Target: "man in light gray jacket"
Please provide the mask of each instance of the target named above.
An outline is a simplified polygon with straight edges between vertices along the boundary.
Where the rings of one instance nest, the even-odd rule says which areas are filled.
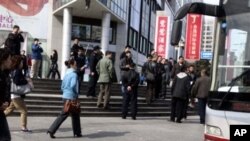
[[[112,52],[107,51],[105,57],[99,61],[96,67],[97,72],[99,75],[98,83],[100,83],[100,92],[98,97],[97,106],[99,108],[101,107],[101,103],[104,95],[104,103],[103,105],[104,109],[108,109],[108,104],[110,97],[110,87],[112,80],[113,65],[112,62],[111,57],[112,59]]]

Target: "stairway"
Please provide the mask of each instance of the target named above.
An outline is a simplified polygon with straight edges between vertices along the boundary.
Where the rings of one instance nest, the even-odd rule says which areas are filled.
[[[60,88],[61,82],[60,80],[37,79],[33,80],[35,88],[31,94],[26,95],[25,101],[28,108],[28,116],[56,116],[59,114],[63,107]],[[81,115],[87,117],[116,117],[121,116],[122,98],[120,84],[112,84],[111,89],[110,109],[106,110],[101,108],[97,108],[96,105],[97,99],[88,98],[86,97],[87,87],[87,83],[83,83],[81,87],[81,93],[80,97],[81,107]],[[170,105],[171,103],[170,92],[168,91],[167,99],[163,100],[157,100],[150,105],[145,103],[146,86],[140,86],[138,90],[138,116],[148,116],[146,117],[155,116],[170,116]],[[192,115],[196,114],[196,111],[189,110],[188,113]],[[18,111],[14,111],[14,115],[19,115]],[[97,86],[96,89],[97,95],[99,90],[99,86]]]

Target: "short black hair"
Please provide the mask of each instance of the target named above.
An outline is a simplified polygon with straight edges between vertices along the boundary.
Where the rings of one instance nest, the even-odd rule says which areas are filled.
[[[185,72],[187,68],[185,67],[187,66],[183,65],[180,67],[180,72]]]
[[[150,53],[149,55],[148,53],[147,58],[153,58],[153,57]]]
[[[96,45],[98,46],[94,46],[93,50],[96,51],[96,50],[100,50],[101,49],[100,46]]]
[[[17,25],[15,25],[14,24],[13,29],[19,29],[21,28]]]
[[[112,52],[110,51],[106,51],[105,55],[107,56],[108,55],[112,55]]]
[[[37,38],[35,38],[34,41],[39,41],[39,39]]]
[[[11,57],[11,53],[9,49],[3,48],[5,49],[0,48],[0,64],[1,66],[3,62],[7,60],[10,55]]]
[[[133,48],[129,45],[126,45],[125,48]]]
[[[77,40],[75,39],[79,40],[79,37],[74,37],[73,40]]]
[[[184,60],[184,57],[183,56],[179,56],[179,59],[183,58]]]

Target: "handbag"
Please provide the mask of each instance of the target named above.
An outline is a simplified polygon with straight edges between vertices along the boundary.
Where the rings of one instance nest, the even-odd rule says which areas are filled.
[[[31,87],[30,83],[28,83],[25,85],[16,85],[12,80],[11,85],[11,92],[10,90],[11,94],[22,95],[24,95],[30,93],[32,90],[32,85]]]
[[[66,102],[64,104],[64,112],[67,113],[80,113],[81,112],[80,103],[78,100],[66,100]]]
[[[155,77],[154,74],[148,71],[146,74],[146,80],[149,81],[155,81]]]

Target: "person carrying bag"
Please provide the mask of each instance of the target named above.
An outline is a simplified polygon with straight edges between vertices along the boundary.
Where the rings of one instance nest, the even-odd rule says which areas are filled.
[[[22,70],[23,66],[23,64],[21,56],[13,56],[12,59],[13,66],[11,67],[14,69],[11,73],[11,102],[9,106],[4,112],[6,116],[7,116],[13,112],[16,109],[20,111],[21,119],[21,131],[26,132],[30,132],[32,131],[27,128],[27,109],[25,101],[24,102],[25,94],[31,93],[30,92],[32,91],[32,87],[34,87],[30,85],[33,85],[31,80],[27,80],[27,79]]]
[[[72,117],[73,133],[74,137],[82,137],[81,129],[80,116],[80,103],[78,99],[79,91],[79,84],[78,77],[76,72],[77,66],[76,62],[73,58],[68,61],[65,62],[65,65],[69,68],[66,73],[63,79],[62,83],[61,88],[63,92],[63,96],[64,106],[62,111],[60,114],[50,127],[47,132],[47,134],[49,134],[51,138],[55,138],[55,136],[54,135],[60,126],[67,118],[70,114]]]

